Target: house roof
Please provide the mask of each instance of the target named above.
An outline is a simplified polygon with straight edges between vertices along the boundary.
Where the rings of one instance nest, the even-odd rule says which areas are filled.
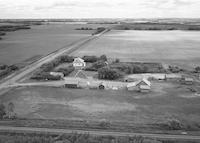
[[[139,85],[142,81],[143,82],[150,87],[151,86],[151,82],[144,78],[144,79],[134,82],[129,83],[127,86],[127,88]]]
[[[84,60],[78,57],[74,59],[74,62],[84,62]]]
[[[141,80],[149,86],[151,86],[151,82],[148,80],[144,78]]]

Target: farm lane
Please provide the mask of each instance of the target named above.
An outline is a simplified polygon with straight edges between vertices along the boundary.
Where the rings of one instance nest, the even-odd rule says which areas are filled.
[[[141,136],[150,138],[165,139],[172,139],[189,140],[200,140],[200,136],[186,135],[179,135],[161,134],[156,134],[144,133],[140,133],[122,132],[107,131],[87,130],[82,130],[64,129],[59,129],[45,128],[41,128],[23,127],[16,127],[4,126],[0,126],[0,131],[3,132],[3,131],[8,132],[20,132],[18,133],[24,132],[33,133],[37,132],[42,133],[59,134],[63,133],[66,134],[72,133],[87,134],[89,133],[91,135],[110,136],[120,136],[124,137],[129,136]]]
[[[83,40],[79,41],[78,42],[71,45],[67,47],[62,48],[44,57],[30,65],[24,68],[17,72],[18,73],[13,74],[5,79],[1,81],[0,82],[0,90],[9,87],[17,82],[26,76],[30,74],[37,69],[42,65],[50,61],[51,61],[59,56],[60,56],[65,53],[69,54],[74,51],[77,50],[83,45],[89,42],[98,38],[103,34],[109,31],[107,28],[106,30],[96,35],[90,36]]]
[[[73,79],[69,78],[65,78],[65,80],[54,81],[35,82],[18,83],[14,83],[6,86],[5,88],[22,87],[36,86],[53,87],[61,87],[65,85],[65,81],[72,81],[72,83],[75,79],[78,82],[90,82],[98,84],[101,83],[105,83],[106,85],[118,87],[126,87],[128,83],[129,82],[112,81],[101,80],[93,79],[85,79],[75,78]],[[145,77],[149,78],[150,77],[154,77],[159,79],[161,77],[165,77],[165,76],[173,78],[181,78],[181,74],[133,74],[128,77],[131,77],[137,79],[141,79]]]

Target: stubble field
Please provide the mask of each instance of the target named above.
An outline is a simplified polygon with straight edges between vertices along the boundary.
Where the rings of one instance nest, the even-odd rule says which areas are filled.
[[[26,61],[35,60],[41,56],[47,55],[48,54],[56,50],[61,48],[66,47],[72,43],[89,36],[95,31],[93,30],[75,30],[76,28],[87,27],[96,28],[100,25],[74,24],[50,23],[51,24],[36,26],[32,26],[31,29],[27,30],[21,30],[13,32],[8,32],[5,36],[1,37],[3,38],[0,42],[0,64],[7,64],[7,65],[26,62]]]
[[[122,61],[134,61],[155,62],[161,62],[167,64],[172,64],[180,66],[185,68],[189,68],[200,65],[200,56],[199,58],[200,52],[200,32],[192,31],[143,31],[125,30],[127,31],[121,30],[114,30],[104,35],[99,39],[95,41],[81,49],[73,53],[73,55],[81,56],[84,55],[100,55],[105,54],[111,58],[118,58]]]

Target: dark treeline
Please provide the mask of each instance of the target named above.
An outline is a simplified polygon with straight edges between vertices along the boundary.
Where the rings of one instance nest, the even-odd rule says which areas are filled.
[[[0,28],[0,36],[2,36],[6,35],[6,32],[10,32],[20,30],[24,30],[31,29],[30,25],[26,24],[24,25],[1,25]],[[0,41],[2,38],[3,37],[0,37]]]
[[[3,78],[16,71],[19,70],[19,66],[18,68],[16,65],[9,65],[11,66],[5,65],[0,65],[0,79]]]
[[[93,28],[87,27],[83,27],[79,28],[76,28],[76,30],[95,30]]]
[[[25,29],[31,29],[29,25],[2,25],[1,27],[0,25],[0,29],[1,33],[2,31],[7,32],[20,30]]]
[[[119,30],[191,30],[196,31],[194,30],[199,31],[200,29],[200,25],[194,25],[186,24],[170,23],[153,23],[147,22],[149,23],[123,23],[119,25],[114,26],[113,28]]]
[[[94,33],[92,33],[92,35],[96,35],[101,33],[102,32],[106,30],[106,28],[104,27],[98,27]]]

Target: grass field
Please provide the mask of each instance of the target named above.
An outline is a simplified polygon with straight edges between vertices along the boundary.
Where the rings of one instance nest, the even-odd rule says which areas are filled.
[[[200,114],[199,112],[200,108],[199,104],[200,100],[200,97],[189,91],[187,86],[176,83],[166,82],[153,82],[152,92],[145,94],[135,92],[121,91],[110,91],[88,90],[75,89],[55,88],[34,87],[26,88],[19,88],[11,91],[1,97],[1,101],[6,104],[12,101],[15,106],[15,110],[19,117],[23,117],[31,119],[33,118],[46,119],[68,119],[89,120],[102,121],[100,120],[117,121],[126,123],[145,124],[149,124],[164,123],[169,119],[174,118],[180,120],[183,124],[192,128],[197,128],[200,124]]]
[[[45,55],[58,49],[66,46],[80,39],[91,35],[91,33],[95,32],[92,30],[85,31],[83,30],[75,30],[76,28],[85,27],[89,27],[96,28],[101,25],[72,24],[57,24],[59,23],[53,24],[54,23],[47,25],[33,26],[30,30],[21,30],[13,32],[8,32],[5,36],[1,37],[3,38],[0,42],[0,63],[5,64],[12,64],[19,63],[39,57],[43,55]]]
[[[108,33],[107,33],[99,39],[86,46],[80,50],[72,54],[79,56],[86,55],[100,55],[105,54],[109,57],[114,58],[118,58],[122,61],[143,61],[147,62],[150,61],[157,62],[161,62],[169,64],[173,64],[189,68],[199,65],[200,57],[199,58],[200,52],[199,48],[200,42],[200,32],[182,31],[137,31],[129,30],[125,31],[121,30],[114,30]]]

